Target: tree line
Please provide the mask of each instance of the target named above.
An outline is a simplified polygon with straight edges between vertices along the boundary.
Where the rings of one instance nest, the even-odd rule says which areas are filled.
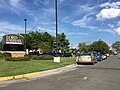
[[[89,45],[87,45],[83,42],[84,43],[79,43],[78,48],[79,46],[79,51],[82,52],[87,52],[91,51],[92,52],[93,51],[97,53],[102,52],[106,53],[109,52],[110,48],[109,47],[104,41],[100,40],[98,41],[96,41]]]
[[[56,51],[56,38],[57,37],[53,36],[47,32],[42,32],[39,30],[35,30],[37,31],[31,31],[26,34],[26,44],[26,48],[30,50],[35,50],[40,49],[45,53],[49,52]],[[72,51],[76,52],[80,51],[78,52],[87,52],[94,51],[98,53],[99,52],[109,52],[110,48],[104,41],[100,40],[96,41],[95,41],[91,44],[87,45],[86,43],[82,42],[81,41],[78,45],[78,49],[71,49]],[[68,39],[67,39],[65,34],[63,33],[59,34],[58,35],[58,49],[64,52],[68,52],[70,49],[70,43]],[[118,51],[120,51],[120,41],[116,41],[116,42],[112,44],[112,48]],[[0,51],[2,48],[2,40],[0,43]],[[24,36],[25,36],[25,34],[20,34]]]
[[[93,44],[86,45],[86,43],[82,42],[83,43],[79,43],[78,48],[79,48],[78,51],[83,52],[90,52],[91,51],[92,52],[93,51],[97,53],[101,53],[100,52],[105,53],[109,53],[113,52],[111,51],[109,46],[103,41],[101,39],[99,40],[92,43]],[[113,43],[111,47],[113,47],[111,48],[117,51],[120,51],[120,41],[117,41]]]

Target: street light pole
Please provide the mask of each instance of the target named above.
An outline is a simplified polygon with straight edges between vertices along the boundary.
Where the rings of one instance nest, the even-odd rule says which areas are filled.
[[[27,19],[24,19],[25,25],[25,33],[24,40],[24,44],[25,54],[26,52],[26,33],[27,23]]]
[[[56,52],[58,55],[58,17],[57,4],[57,0],[55,0],[55,6],[56,16],[55,14],[56,18]]]

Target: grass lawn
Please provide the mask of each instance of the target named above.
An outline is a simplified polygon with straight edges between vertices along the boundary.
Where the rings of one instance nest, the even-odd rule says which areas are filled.
[[[53,60],[38,60],[24,61],[7,61],[0,59],[0,77],[6,76],[10,76],[24,74],[28,73],[35,72],[43,71],[57,68],[72,64],[76,63],[75,62],[75,58],[71,57],[73,58],[69,57],[65,57],[67,58],[61,58],[61,62],[59,63],[54,63]]]

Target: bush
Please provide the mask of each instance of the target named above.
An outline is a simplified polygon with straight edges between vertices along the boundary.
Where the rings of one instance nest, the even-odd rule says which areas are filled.
[[[33,55],[29,57],[33,60],[53,60],[53,56],[45,56],[39,55],[41,56]]]
[[[30,61],[30,58],[28,57],[19,57],[15,58],[11,57],[5,57],[5,60],[8,61]]]
[[[3,53],[0,52],[0,59],[3,59],[4,57]]]

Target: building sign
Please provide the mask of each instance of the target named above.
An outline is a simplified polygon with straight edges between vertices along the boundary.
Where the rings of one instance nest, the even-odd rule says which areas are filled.
[[[20,35],[13,34],[10,34],[3,36],[3,51],[23,51],[24,49],[24,37]]]
[[[13,34],[10,34],[3,36],[3,43],[6,44],[24,44],[24,37],[20,35]]]

